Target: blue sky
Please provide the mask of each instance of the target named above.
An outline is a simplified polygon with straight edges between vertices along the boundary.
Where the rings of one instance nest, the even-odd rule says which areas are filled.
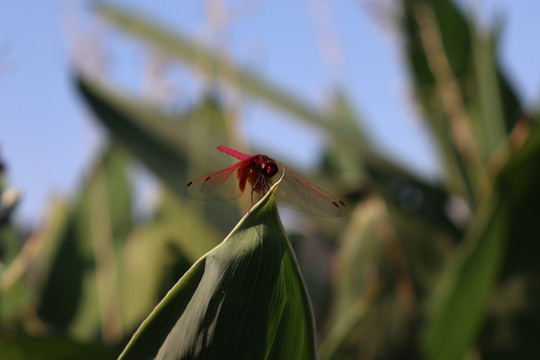
[[[41,221],[53,196],[72,196],[103,140],[103,132],[90,117],[69,81],[74,48],[89,40],[89,34],[97,34],[107,55],[107,67],[112,79],[124,86],[140,90],[148,56],[143,47],[103,26],[91,15],[90,1],[20,1],[16,2],[0,2],[0,76],[0,154],[8,163],[8,182],[22,191],[23,200],[17,214],[18,218],[27,221]],[[368,9],[377,1],[357,0],[298,2],[249,0],[237,2],[252,5],[221,34],[229,54],[240,63],[257,70],[274,83],[279,84],[319,107],[325,106],[325,100],[334,86],[344,87],[364,120],[369,132],[384,151],[419,173],[435,179],[439,170],[437,155],[421,122],[408,101],[407,78],[397,38],[391,31],[385,30]],[[499,57],[518,92],[531,108],[538,102],[540,82],[540,44],[536,38],[540,28],[537,16],[540,12],[540,2],[502,0],[462,1],[486,26],[499,14],[504,20],[504,30]],[[300,169],[309,167],[317,160],[323,138],[321,134],[261,105],[243,105],[243,120],[246,125],[247,141]],[[158,19],[169,26],[211,43],[221,43],[209,29],[204,2],[167,0],[156,2],[126,0],[120,2]],[[323,21],[332,21],[331,27],[343,51],[342,61],[327,61],[324,57],[315,14],[322,3]],[[181,96],[179,103],[190,101],[201,89],[201,83],[186,70],[175,76]]]

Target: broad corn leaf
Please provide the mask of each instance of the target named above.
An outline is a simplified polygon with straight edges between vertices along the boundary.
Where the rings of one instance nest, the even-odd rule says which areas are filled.
[[[317,357],[311,305],[291,247],[283,231],[277,210],[274,194],[279,182],[269,192],[240,222],[224,241],[197,261],[171,290],[143,323],[121,355],[122,359],[170,358],[183,359],[313,359]]]

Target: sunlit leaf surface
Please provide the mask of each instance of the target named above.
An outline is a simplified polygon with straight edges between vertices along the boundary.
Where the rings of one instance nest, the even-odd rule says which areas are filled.
[[[170,358],[185,359],[316,359],[316,346],[311,306],[290,245],[284,234],[277,210],[274,194],[278,182],[270,191],[241,221],[223,242],[200,259],[193,266],[172,289],[137,331],[122,355],[122,359]]]

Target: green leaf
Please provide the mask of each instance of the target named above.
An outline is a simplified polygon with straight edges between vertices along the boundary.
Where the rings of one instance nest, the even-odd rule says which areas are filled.
[[[131,232],[128,242],[122,252],[123,266],[121,277],[122,303],[122,317],[126,328],[134,331],[165,294],[190,267],[194,263],[203,255],[215,246],[222,238],[222,234],[218,232],[203,219],[193,206],[173,196],[168,191],[164,191],[157,209],[157,214],[151,222],[139,226]],[[146,290],[141,294],[141,288]],[[192,241],[195,237],[199,241]]]
[[[169,186],[177,193],[183,193],[185,184],[181,179],[186,179],[188,140],[189,134],[185,131],[180,131],[173,121],[154,108],[147,106],[128,97],[98,81],[82,76],[76,79],[78,88],[81,94],[98,117],[97,120],[104,124],[109,132],[123,145],[158,175]]]
[[[447,181],[452,190],[461,194],[472,204],[474,200],[474,184],[477,174],[471,173],[481,170],[475,163],[478,156],[476,146],[472,141],[470,126],[466,119],[464,85],[469,65],[470,44],[471,40],[470,28],[468,23],[454,4],[449,0],[436,1],[404,0],[403,23],[407,56],[414,80],[415,93],[421,103],[429,124],[438,139],[446,161]]]
[[[104,125],[115,140],[126,148],[136,159],[140,161],[159,177],[166,186],[179,198],[185,198],[185,185],[190,177],[209,171],[208,167],[201,164],[212,164],[213,169],[230,165],[230,158],[216,150],[215,145],[226,143],[224,134],[219,124],[223,122],[223,115],[221,111],[211,99],[203,101],[185,114],[175,116],[169,115],[141,101],[126,95],[100,81],[79,74],[76,80],[79,91],[97,116],[97,120]],[[225,232],[234,223],[236,214],[233,203],[224,203],[219,206],[207,207],[208,218],[212,219],[212,225]],[[188,165],[194,168],[192,172],[188,171]]]
[[[79,343],[71,340],[58,338],[13,337],[2,337],[0,340],[0,353],[3,359],[48,360],[62,360],[77,359],[82,360],[89,359],[114,359],[116,350],[100,345]]]
[[[449,260],[449,265],[439,280],[438,286],[431,303],[431,309],[428,313],[426,330],[424,340],[424,348],[428,359],[462,359],[466,350],[471,346],[479,331],[486,308],[487,299],[492,290],[502,257],[508,228],[508,209],[501,204],[500,199],[493,198],[480,207],[476,217],[470,227],[462,247],[453,260]]]
[[[4,327],[8,328],[17,321],[24,321],[24,317],[28,315],[28,309],[35,305],[36,293],[40,292],[43,278],[50,270],[52,258],[58,246],[60,235],[64,230],[69,218],[68,205],[56,200],[48,211],[47,226],[40,230],[39,234],[29,238],[14,260],[0,272],[0,318]],[[31,282],[26,281],[26,274],[30,274]]]
[[[118,301],[117,253],[131,229],[131,187],[125,173],[125,158],[118,150],[111,146],[101,155],[82,186],[76,203],[68,214],[61,214],[61,219],[53,219],[52,225],[55,229],[45,232],[50,235],[46,239],[53,243],[45,246],[47,251],[40,255],[47,257],[36,262],[43,264],[33,276],[42,284],[39,289],[37,309],[38,314],[45,323],[63,333],[69,333],[77,339],[91,340],[104,329],[103,337],[109,341],[118,340],[122,335],[121,319],[119,318],[120,308]]]
[[[537,335],[540,331],[540,263],[537,258],[540,251],[540,228],[538,224],[538,214],[540,214],[540,168],[540,126],[538,114],[535,121],[529,124],[522,123],[528,133],[528,137],[520,147],[516,149],[501,171],[497,179],[497,189],[503,199],[510,225],[506,237],[506,245],[500,267],[499,281],[489,304],[489,314],[479,342],[482,346],[482,358],[494,358],[493,354],[500,354],[507,359],[532,359],[540,357],[540,349]],[[513,334],[509,338],[506,334]]]
[[[274,194],[279,182],[269,192],[241,221],[223,242],[204,256],[186,273],[148,317],[135,334],[121,356],[122,359],[168,358],[187,359],[222,359],[224,355],[232,359],[316,359],[316,344],[311,305],[291,247],[283,231],[277,210]]]
[[[437,137],[447,164],[447,182],[453,192],[461,193],[473,208],[478,203],[475,198],[478,192],[477,182],[482,173],[484,166],[496,150],[505,146],[506,138],[522,115],[523,111],[515,93],[503,73],[496,59],[496,35],[479,31],[452,0],[403,0],[404,7],[402,24],[409,64],[415,81],[415,91],[429,124]]]
[[[537,165],[540,160],[540,128],[535,122],[526,141],[505,163],[498,175],[494,188],[490,191],[492,195],[483,202],[467,232],[462,246],[450,261],[431,300],[431,308],[428,313],[424,341],[424,347],[429,359],[461,359],[479,335],[483,319],[487,312],[489,296],[493,295],[498,273],[504,275],[500,282],[520,276],[529,289],[527,294],[514,293],[513,296],[526,296],[533,303],[538,303],[538,288],[536,279],[540,273],[537,256],[539,250],[538,239],[540,235],[537,215],[540,210],[540,193],[538,186],[540,179],[540,171]],[[506,320],[513,316],[521,322],[529,318],[529,331],[522,334],[518,334],[519,328],[509,330],[517,340],[504,342],[492,335],[491,342],[486,344],[487,350],[502,349],[519,354],[534,348],[536,341],[533,334],[540,330],[537,319],[540,318],[540,312],[535,306],[521,309],[510,309],[503,315]],[[539,353],[534,350],[526,356],[518,356],[518,358],[535,358]],[[493,333],[497,334],[497,329],[491,329]]]
[[[336,268],[332,292],[332,303],[329,310],[328,323],[328,331],[321,344],[320,349],[321,360],[340,359],[343,353],[360,355],[364,358],[369,359],[371,354],[376,351],[377,345],[369,334],[378,333],[382,338],[386,322],[366,316],[375,305],[380,294],[383,283],[387,282],[386,277],[390,273],[386,259],[383,246],[377,226],[382,223],[389,226],[384,202],[378,197],[372,197],[352,210],[351,217],[340,239],[339,249],[335,260]],[[389,345],[390,339],[385,338],[385,343]]]
[[[484,161],[487,161],[492,154],[500,147],[504,145],[507,137],[507,132],[503,109],[504,102],[509,101],[502,98],[499,88],[498,71],[495,60],[494,39],[490,37],[478,35],[473,38],[474,43],[473,55],[478,91],[478,96],[474,98],[474,103],[479,112],[474,113],[475,108],[471,109],[472,118],[479,120],[471,122],[479,145],[483,153]],[[513,114],[512,120],[517,120],[517,114]]]
[[[358,150],[353,148],[347,143],[335,140],[327,145],[326,152],[323,157],[322,170],[329,174],[346,174],[351,183],[362,184],[365,179],[365,171],[361,165],[357,162],[358,155],[354,153]],[[356,113],[352,105],[346,95],[342,91],[337,91],[332,94],[331,100],[330,117],[337,123],[348,130],[357,137],[358,141],[365,142],[369,141],[359,121],[360,117]]]
[[[200,216],[191,202],[186,201],[182,201],[174,197],[167,191],[163,191],[155,219],[151,226],[153,230],[167,234],[164,238],[168,239],[167,243],[172,246],[178,247],[179,251],[193,264],[203,255],[218,244],[222,239],[223,236],[212,227]],[[192,241],[193,238],[201,239],[198,241]]]
[[[371,178],[377,183],[380,188],[380,192],[388,205],[394,211],[401,211],[407,216],[413,216],[418,218],[425,222],[433,225],[439,228],[451,236],[459,238],[462,234],[462,230],[449,218],[447,208],[450,197],[448,190],[441,184],[437,183],[433,184],[425,181],[411,174],[392,169],[380,169],[368,167]]]

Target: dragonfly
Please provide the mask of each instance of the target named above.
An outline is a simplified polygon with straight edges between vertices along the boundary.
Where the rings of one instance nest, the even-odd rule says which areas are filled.
[[[251,188],[251,199],[253,204],[253,196],[260,198],[269,190],[273,183],[283,176],[283,180],[276,191],[276,197],[284,202],[285,206],[314,215],[328,217],[337,217],[344,216],[347,212],[347,207],[343,202],[333,195],[305,179],[287,166],[265,155],[249,155],[224,146],[218,146],[217,149],[241,160],[229,167],[213,173],[199,177],[187,183],[186,188],[186,195],[191,198],[202,200],[230,200],[240,197],[247,188]]]

